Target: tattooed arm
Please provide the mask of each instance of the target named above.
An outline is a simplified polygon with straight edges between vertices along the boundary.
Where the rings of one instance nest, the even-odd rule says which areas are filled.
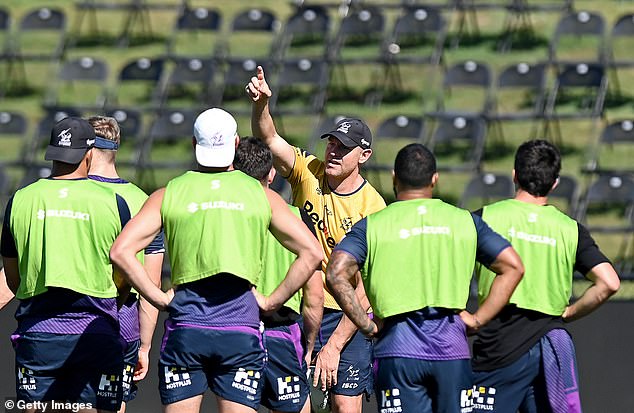
[[[370,337],[374,336],[378,331],[377,326],[367,313],[367,306],[362,305],[356,291],[356,275],[359,270],[359,265],[354,257],[350,254],[341,250],[335,250],[330,258],[326,273],[326,279],[328,287],[334,297],[346,315],[357,327],[364,334]]]

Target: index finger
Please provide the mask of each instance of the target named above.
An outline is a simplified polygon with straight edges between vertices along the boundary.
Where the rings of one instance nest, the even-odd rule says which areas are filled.
[[[257,66],[257,77],[259,80],[263,80],[264,78],[264,71],[262,66]]]

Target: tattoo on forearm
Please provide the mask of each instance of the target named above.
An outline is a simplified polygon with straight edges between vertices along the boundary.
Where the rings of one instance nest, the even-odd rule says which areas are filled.
[[[354,258],[349,254],[341,251],[335,251],[331,257],[327,271],[327,282],[332,293],[344,312],[357,327],[363,332],[371,331],[371,321],[368,317],[366,312],[360,302],[356,293],[355,286],[355,276],[359,269],[358,264]]]

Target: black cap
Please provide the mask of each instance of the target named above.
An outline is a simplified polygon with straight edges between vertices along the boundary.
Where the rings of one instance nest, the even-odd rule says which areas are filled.
[[[362,120],[353,118],[344,118],[338,122],[333,130],[322,135],[321,136],[322,139],[331,136],[335,137],[347,147],[352,148],[358,146],[364,149],[368,149],[371,147],[372,139],[372,135],[370,129]]]
[[[67,117],[56,123],[52,129],[51,134],[50,142],[45,154],[45,159],[50,160],[63,162],[71,164],[76,164],[80,163],[87,151],[93,147],[96,138],[94,129],[86,120],[76,117]]]

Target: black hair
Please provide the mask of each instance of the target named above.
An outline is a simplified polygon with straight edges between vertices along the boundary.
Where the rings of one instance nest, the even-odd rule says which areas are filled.
[[[257,138],[251,137],[245,137],[240,139],[239,145],[237,147],[233,164],[234,168],[241,171],[254,178],[260,181],[266,179],[273,165],[272,154],[267,145]]]
[[[520,145],[516,153],[514,165],[516,179],[520,188],[532,195],[542,197],[548,195],[559,175],[561,168],[561,156],[559,151],[556,146],[549,142],[544,140],[530,140]]]
[[[402,148],[396,156],[394,167],[395,176],[400,183],[411,188],[422,188],[431,185],[433,175],[436,173],[436,160],[431,151],[422,144],[412,143]]]

